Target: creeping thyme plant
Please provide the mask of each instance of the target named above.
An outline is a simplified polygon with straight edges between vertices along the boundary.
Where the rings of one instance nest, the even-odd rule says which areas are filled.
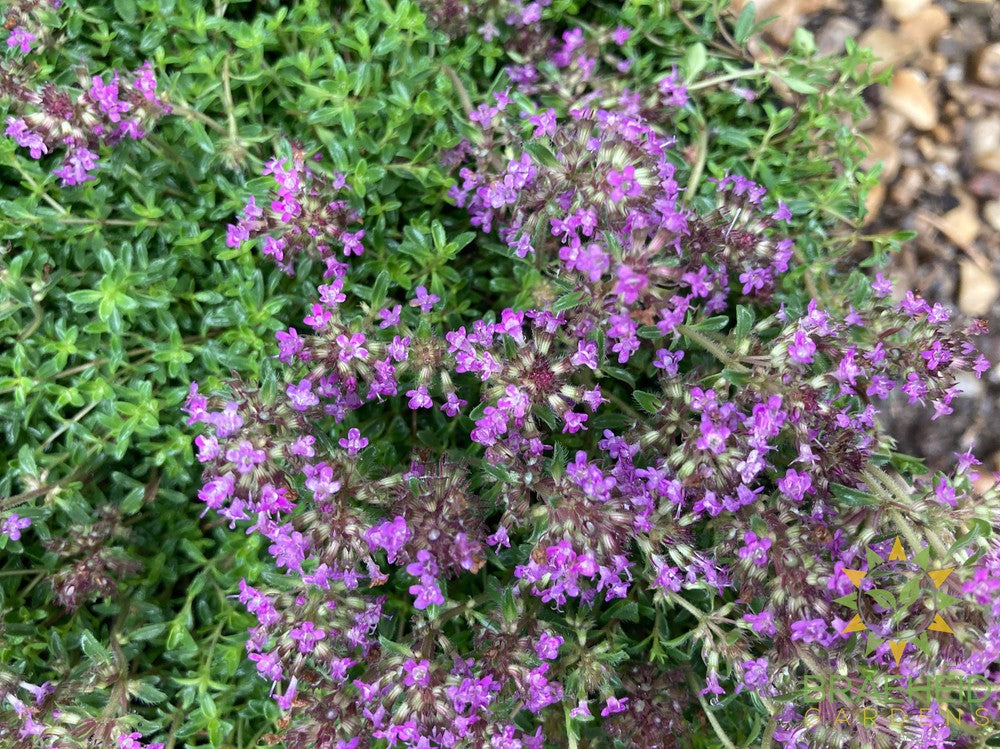
[[[737,15],[711,1],[611,5],[563,2],[359,1],[331,11],[311,3],[201,4],[119,0],[107,8],[26,1],[6,10],[7,50],[0,64],[6,127],[0,372],[7,465],[2,503],[0,742],[14,747],[690,747],[980,746],[999,715],[994,682],[1000,651],[998,496],[977,490],[976,457],[959,449],[953,475],[928,474],[879,427],[879,407],[894,397],[947,417],[961,381],[991,368],[974,346],[983,326],[893,286],[876,261],[902,237],[875,237],[870,273],[849,267],[867,185],[851,123],[861,114],[868,56],[850,44],[844,59],[819,59],[804,31],[787,54],[756,61],[743,48],[755,28],[752,8]],[[892,597],[871,582],[901,551],[936,571],[935,601],[948,620],[902,642],[890,626],[928,618],[917,586]],[[836,676],[863,681],[865,688],[816,688]],[[852,627],[855,612],[886,626]]]

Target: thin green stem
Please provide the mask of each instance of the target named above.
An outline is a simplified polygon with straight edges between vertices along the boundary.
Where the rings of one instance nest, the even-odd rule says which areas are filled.
[[[705,715],[712,727],[718,739],[726,749],[736,749],[736,745],[731,739],[718,721],[698,687],[693,674],[689,673],[688,678],[689,685],[697,697]]]
[[[676,331],[694,341],[711,353],[718,359],[728,367],[734,370],[745,373],[752,371],[736,360],[733,354],[729,352],[719,343],[715,341],[700,331],[686,324],[676,325]]]
[[[690,177],[688,181],[688,185],[685,191],[683,199],[685,203],[690,203],[696,195],[699,184],[706,164],[708,149],[708,126],[700,116],[697,122],[699,126],[696,143],[696,154]]]
[[[740,71],[733,73],[725,74],[702,80],[686,87],[688,92],[711,87],[720,83],[739,79],[764,75],[769,71],[762,69],[754,69],[747,71]]]
[[[190,119],[196,120],[216,131],[223,134],[227,133],[226,128],[219,124],[209,117],[200,112],[185,105],[186,104],[170,103],[174,113],[182,115]]]
[[[470,97],[464,85],[455,71],[449,66],[443,65],[442,70],[447,75],[454,87],[461,103],[466,114],[471,114],[474,110]]]

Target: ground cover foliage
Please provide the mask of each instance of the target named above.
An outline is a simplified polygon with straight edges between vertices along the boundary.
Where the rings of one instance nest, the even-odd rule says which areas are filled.
[[[588,746],[842,745],[850,726],[801,727],[805,703],[784,698],[803,678],[851,668],[917,674],[943,663],[988,676],[998,639],[992,615],[994,498],[973,495],[968,457],[957,477],[926,476],[876,427],[874,406],[894,387],[947,413],[956,370],[982,371],[966,334],[977,330],[910,296],[900,303],[845,259],[857,244],[867,175],[851,124],[862,115],[867,54],[820,60],[807,33],[767,64],[745,55],[754,19],[713,2],[537,3],[118,3],[103,5],[25,3],[9,6],[0,84],[7,137],[1,139],[0,420],[4,435],[0,740],[16,746]],[[836,635],[849,617],[840,569],[865,559],[866,543],[887,555],[897,528],[914,553],[924,543],[965,563],[953,580],[956,637],[908,649],[899,667],[884,644],[866,659],[857,639]],[[904,727],[912,746],[980,736],[978,725]],[[879,745],[899,746],[899,729],[882,723],[862,729]],[[905,236],[875,237],[875,262]]]

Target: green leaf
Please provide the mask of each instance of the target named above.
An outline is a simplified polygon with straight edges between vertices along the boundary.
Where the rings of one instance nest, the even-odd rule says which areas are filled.
[[[373,287],[371,301],[371,306],[374,312],[383,307],[391,280],[387,271],[382,270],[379,274]]]
[[[110,653],[104,646],[99,643],[92,633],[88,630],[84,630],[81,636],[80,643],[81,649],[86,657],[92,662],[99,662],[103,663],[110,662],[111,658]]]
[[[865,506],[873,507],[879,505],[878,501],[872,494],[837,483],[831,483],[831,490],[835,497],[841,502],[847,505],[856,507]]]
[[[874,600],[881,607],[889,611],[896,611],[898,607],[896,597],[888,591],[880,589],[874,589],[864,593]]]
[[[103,297],[102,293],[96,290],[88,289],[68,293],[67,298],[75,304],[90,305],[98,303]]]
[[[24,444],[18,451],[18,466],[22,476],[29,477],[37,477],[38,471],[33,451],[28,444]]]
[[[749,2],[743,9],[736,22],[734,30],[734,38],[737,43],[744,44],[748,39],[753,29],[756,15],[756,10],[754,2]]]
[[[738,341],[742,341],[748,337],[755,321],[755,316],[753,311],[744,305],[738,305],[736,312],[737,322],[735,330],[735,335]]]
[[[555,301],[551,309],[557,313],[577,307],[587,298],[588,294],[584,291],[578,291],[565,294]]]
[[[814,94],[819,93],[819,89],[815,86],[802,79],[786,74],[781,74],[777,77],[782,81],[794,92],[802,94]]]
[[[704,69],[707,63],[707,51],[705,45],[699,41],[690,46],[684,59],[685,82],[689,84],[693,82]]]
[[[662,402],[652,393],[639,390],[635,390],[632,395],[638,405],[650,414],[657,414],[663,407]]]
[[[915,576],[905,583],[900,592],[898,599],[898,605],[901,610],[906,610],[915,602],[920,595],[921,580],[921,576]]]

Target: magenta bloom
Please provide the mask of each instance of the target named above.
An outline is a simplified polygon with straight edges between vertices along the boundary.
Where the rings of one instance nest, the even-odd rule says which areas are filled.
[[[607,177],[607,182],[612,188],[609,192],[609,196],[613,202],[618,202],[626,197],[635,197],[641,194],[642,190],[640,185],[636,182],[634,176],[635,170],[632,165],[628,165],[620,172],[611,169]]]
[[[30,52],[32,43],[36,40],[36,36],[25,29],[17,27],[12,30],[7,40],[7,46],[10,48],[19,48],[20,52],[26,54]]]
[[[434,405],[425,385],[420,385],[415,389],[408,390],[406,394],[409,399],[408,404],[409,408],[413,410],[417,410],[421,408],[430,408]]]
[[[343,362],[348,362],[354,359],[366,360],[368,356],[368,351],[363,346],[366,339],[365,335],[361,333],[355,333],[349,338],[343,334],[338,335],[336,339],[337,345],[340,347],[339,360]]]
[[[572,411],[568,411],[562,415],[565,423],[562,432],[564,433],[574,433],[587,428],[583,425],[588,419],[588,415],[584,413],[577,413]]]
[[[27,528],[31,525],[31,519],[22,517],[14,512],[5,519],[0,527],[0,533],[7,535],[11,540],[16,541],[21,538],[21,531]]]
[[[361,436],[360,431],[356,428],[349,429],[347,438],[341,438],[338,444],[342,447],[347,450],[349,455],[354,455],[369,444],[369,440],[365,437]]]
[[[294,628],[289,631],[289,636],[298,643],[299,652],[304,653],[311,653],[317,643],[326,637],[326,632],[322,629],[316,627],[312,621],[307,621],[302,623],[299,627]]]
[[[430,682],[430,662],[426,659],[417,662],[412,659],[409,659],[403,663],[403,669],[405,673],[403,681],[405,686],[412,686],[416,685],[423,686],[427,686]]]
[[[621,46],[626,43],[631,35],[631,29],[620,25],[611,33],[611,37],[615,44]]]
[[[440,301],[439,297],[433,294],[429,294],[423,285],[416,287],[416,298],[410,302],[411,305],[419,307],[423,313],[430,312],[433,307]]]

